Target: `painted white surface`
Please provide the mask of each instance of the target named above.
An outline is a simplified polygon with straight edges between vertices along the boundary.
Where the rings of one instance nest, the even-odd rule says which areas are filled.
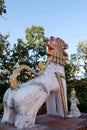
[[[71,93],[70,104],[71,102],[70,111],[70,115],[69,113],[68,117],[73,118],[73,117],[77,117],[81,116],[81,114],[80,110],[79,110],[77,105],[81,103],[79,101],[76,97],[76,92],[74,88],[73,89]]]
[[[20,129],[24,128],[29,127],[29,128],[35,125],[35,121],[36,117],[38,111],[45,101],[46,101],[47,107],[47,111],[48,115],[50,112],[51,114],[63,117],[64,116],[62,107],[62,103],[60,95],[60,89],[57,77],[56,78],[55,72],[59,72],[64,74],[64,66],[60,65],[56,63],[50,62],[44,72],[44,73],[38,76],[32,80],[25,83],[19,84],[19,86],[17,89],[13,90],[12,90],[9,88],[4,95],[4,100],[3,98],[4,106],[4,113],[3,117],[1,121],[5,123],[5,122],[13,124],[19,129]],[[65,86],[64,89],[65,93],[66,107],[67,110],[67,99],[66,88],[66,84],[64,82]],[[45,92],[43,88],[44,86],[46,90],[47,89],[47,93],[46,91]],[[57,100],[55,101],[55,93],[56,91],[56,96]],[[52,94],[51,96],[50,93],[53,94],[50,92],[54,92],[53,96]],[[57,106],[58,110],[56,108]],[[50,96],[49,98],[49,94]]]

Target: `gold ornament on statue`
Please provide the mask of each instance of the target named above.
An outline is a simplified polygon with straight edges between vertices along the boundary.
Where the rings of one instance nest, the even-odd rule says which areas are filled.
[[[43,73],[45,69],[45,67],[43,63],[41,62],[40,61],[38,65],[40,69],[40,73]]]

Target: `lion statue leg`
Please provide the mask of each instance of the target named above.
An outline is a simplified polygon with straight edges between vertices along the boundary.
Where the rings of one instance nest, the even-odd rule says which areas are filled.
[[[30,128],[34,126],[35,126],[35,121],[37,113],[40,108],[46,100],[46,99],[48,95],[42,88],[36,85],[31,85],[28,87],[29,86],[21,88],[17,91],[16,92],[14,96],[14,100],[13,101],[15,105],[16,115],[15,121],[15,125],[18,129],[27,128],[27,127]]]

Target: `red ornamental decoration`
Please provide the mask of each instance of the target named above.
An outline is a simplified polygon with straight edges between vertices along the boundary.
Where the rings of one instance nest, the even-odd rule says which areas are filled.
[[[64,65],[65,58],[67,55],[67,54],[64,50],[68,48],[68,45],[60,38],[56,38],[52,36],[51,36],[50,40],[50,44],[48,44],[48,54],[47,52],[48,59],[52,60],[57,63],[63,64]]]

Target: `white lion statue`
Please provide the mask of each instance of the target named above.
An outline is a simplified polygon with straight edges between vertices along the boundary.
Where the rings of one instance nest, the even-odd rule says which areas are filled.
[[[27,128],[33,127],[35,125],[35,121],[37,114],[38,111],[43,104],[45,102],[46,102],[47,108],[47,114],[56,115],[61,117],[65,117],[67,114],[67,95],[66,84],[64,66],[65,62],[65,58],[67,55],[67,54],[64,50],[68,48],[68,46],[62,39],[58,38],[51,37],[50,39],[50,43],[48,44],[47,61],[46,67],[43,66],[42,63],[39,64],[41,71],[40,73],[37,73],[32,70],[29,66],[23,65],[19,66],[18,68],[14,70],[12,75],[11,78],[11,87],[5,92],[3,100],[4,106],[4,113],[1,122],[10,124],[14,124],[18,129]],[[18,74],[19,72],[24,69],[25,69],[32,72],[33,74],[37,76],[33,79],[25,83],[22,83],[18,84],[16,80]]]

